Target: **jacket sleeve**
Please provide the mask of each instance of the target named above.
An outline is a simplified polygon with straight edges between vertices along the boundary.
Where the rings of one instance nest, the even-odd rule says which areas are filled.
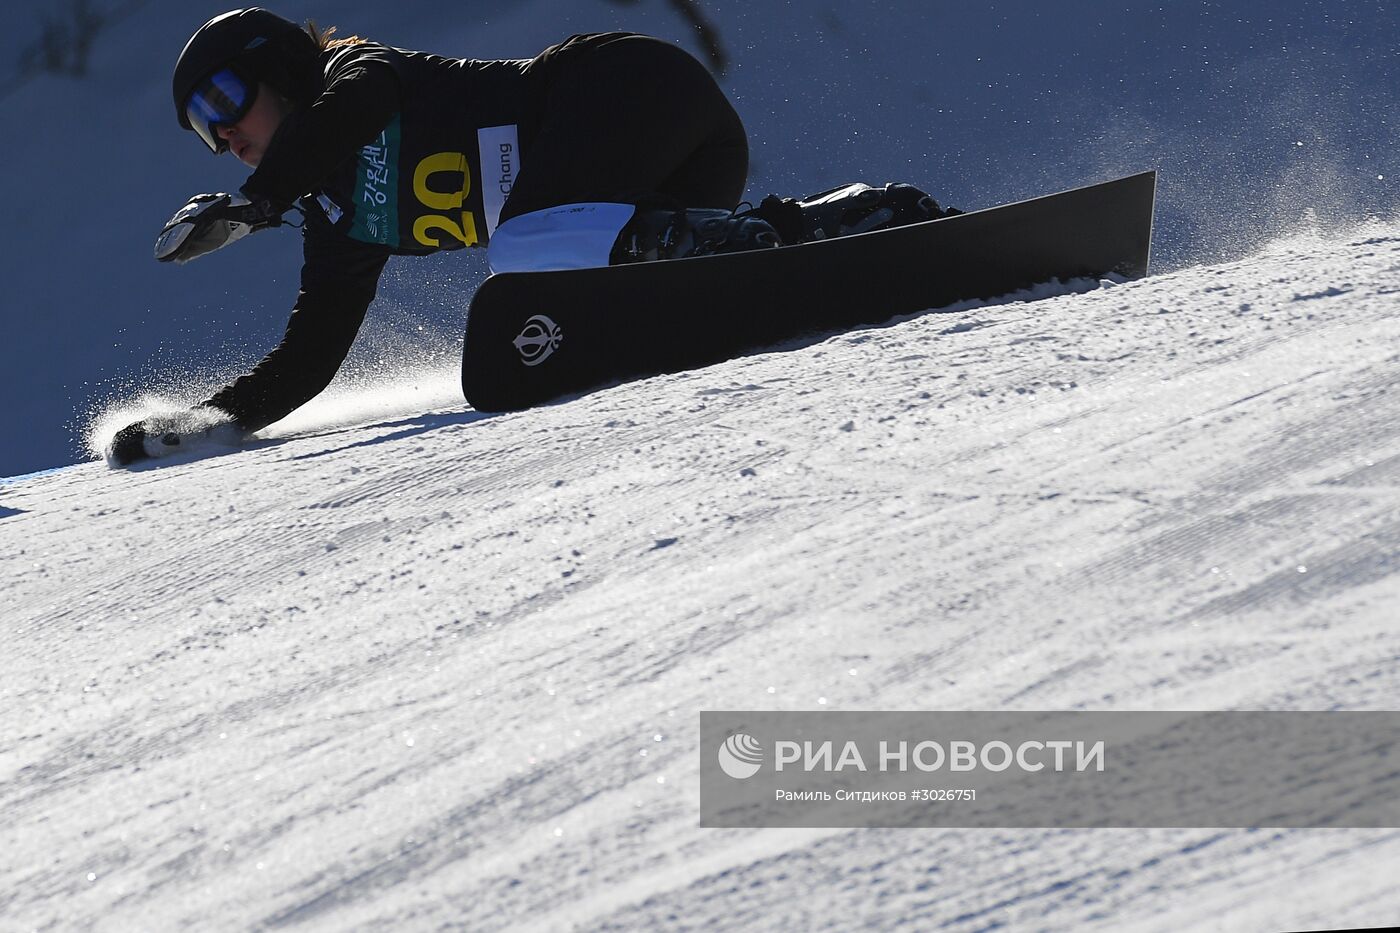
[[[335,168],[372,142],[401,108],[401,90],[396,70],[386,57],[387,51],[373,46],[352,46],[337,54],[328,65],[324,88],[311,105],[299,108],[283,119],[258,167],[243,186],[245,192],[255,192],[285,210],[300,197],[317,188]]]
[[[306,223],[301,288],[281,343],[247,374],[240,377],[201,404],[226,411],[243,431],[254,432],[284,417],[320,393],[329,384],[343,362],[376,293],[378,280],[389,255],[388,247],[362,243],[337,234],[311,210]]]

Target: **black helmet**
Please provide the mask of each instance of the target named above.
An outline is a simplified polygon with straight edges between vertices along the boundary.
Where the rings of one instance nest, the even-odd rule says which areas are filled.
[[[263,9],[252,8],[227,12],[210,20],[191,37],[177,60],[172,81],[173,97],[179,123],[185,129],[194,129],[185,110],[190,96],[201,82],[218,70],[233,65],[250,80],[263,81],[293,101],[304,102],[313,98],[319,88],[318,45],[307,32],[292,22]]]

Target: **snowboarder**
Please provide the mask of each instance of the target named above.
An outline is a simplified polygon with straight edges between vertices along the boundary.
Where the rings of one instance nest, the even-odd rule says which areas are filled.
[[[756,209],[738,210],[748,173],[748,142],[741,120],[705,67],[684,51],[659,39],[628,33],[575,35],[528,60],[467,61],[389,47],[308,24],[304,28],[263,9],[225,12],[198,29],[180,55],[172,78],[176,119],[215,155],[228,151],[254,170],[238,193],[198,194],[171,218],[156,240],[155,258],[182,264],[265,228],[279,226],[290,210],[301,213],[304,253],[300,290],[282,342],[251,370],[185,414],[154,415],[120,430],[107,449],[108,462],[124,464],[181,450],[210,433],[234,440],[285,417],[326,388],[349,352],[388,257],[484,245],[492,272],[567,269],[772,247],[943,216],[935,201],[909,185],[846,185],[801,201],[768,197]]]

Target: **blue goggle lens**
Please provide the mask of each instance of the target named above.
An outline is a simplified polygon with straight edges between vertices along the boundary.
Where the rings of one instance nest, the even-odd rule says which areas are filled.
[[[244,79],[231,69],[226,68],[214,73],[193,91],[186,106],[186,116],[191,126],[213,152],[218,153],[227,150],[227,144],[217,133],[217,126],[237,124],[247,113],[255,100],[257,85]]]

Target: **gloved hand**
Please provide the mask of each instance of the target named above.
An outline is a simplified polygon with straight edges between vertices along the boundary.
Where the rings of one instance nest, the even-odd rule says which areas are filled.
[[[281,213],[267,200],[253,201],[241,194],[197,194],[167,222],[157,239],[154,252],[157,261],[183,263],[218,249],[252,232],[281,224]]]
[[[104,454],[109,467],[127,466],[140,460],[158,458],[198,448],[210,443],[232,446],[241,440],[243,433],[222,411],[208,407],[201,407],[186,411],[155,414],[121,429],[107,445]]]
[[[148,457],[145,447],[147,438],[143,421],[123,427],[108,444],[104,452],[107,463],[111,466],[125,466]]]

